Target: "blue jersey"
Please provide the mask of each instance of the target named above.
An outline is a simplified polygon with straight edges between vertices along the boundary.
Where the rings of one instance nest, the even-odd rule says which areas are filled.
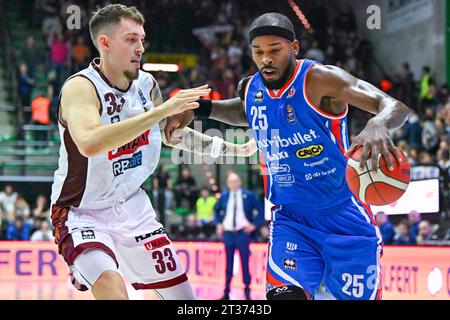
[[[347,163],[344,153],[349,145],[347,130],[347,116],[348,106],[343,114],[337,116],[328,114],[312,103],[306,93],[306,75],[315,61],[305,60],[297,60],[297,66],[291,79],[278,91],[266,89],[260,73],[254,74],[246,84],[244,94],[245,106],[247,119],[265,163],[267,170],[267,181],[266,198],[275,205],[298,204],[300,209],[307,210],[318,210],[335,206],[349,200],[352,196],[345,179],[345,170]]]

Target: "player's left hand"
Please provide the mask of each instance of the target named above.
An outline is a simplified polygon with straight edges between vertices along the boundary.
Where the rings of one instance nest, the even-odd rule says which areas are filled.
[[[380,153],[383,155],[390,170],[393,170],[393,164],[391,154],[393,154],[398,164],[402,163],[401,157],[394,145],[384,122],[375,118],[369,120],[363,131],[357,136],[355,138],[345,155],[350,156],[358,147],[363,146],[360,163],[360,169],[363,170],[366,165],[366,161],[371,160],[372,164],[372,169],[376,174],[377,170],[377,166],[378,158]]]
[[[167,118],[167,122],[165,127],[164,130],[167,141],[172,142],[176,142],[172,139],[174,139],[173,134],[176,129],[182,129],[191,123],[194,117],[194,113],[193,110],[188,110],[181,113],[177,114],[176,114]]]

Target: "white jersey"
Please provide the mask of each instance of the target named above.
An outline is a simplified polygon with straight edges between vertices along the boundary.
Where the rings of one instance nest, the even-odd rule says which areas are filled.
[[[72,207],[90,209],[101,209],[111,207],[118,203],[122,203],[135,194],[143,183],[154,171],[159,161],[161,148],[161,137],[159,125],[155,125],[132,141],[118,149],[87,158],[80,153],[73,140],[67,127],[59,120],[59,131],[61,139],[59,166],[54,175],[54,181],[52,188],[51,203],[63,207]],[[101,123],[107,125],[133,117],[148,111],[156,106],[152,100],[152,90],[158,85],[151,75],[140,70],[138,78],[132,82],[127,90],[123,91],[113,86],[99,68],[99,58],[92,62],[90,66],[69,78],[80,76],[86,78],[94,85],[100,104]]]

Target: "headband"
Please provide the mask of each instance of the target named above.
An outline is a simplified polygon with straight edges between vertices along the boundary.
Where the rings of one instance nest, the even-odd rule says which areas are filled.
[[[292,42],[295,38],[295,33],[287,29],[281,27],[275,26],[259,26],[261,27],[256,27],[249,31],[249,38],[250,44],[254,38],[258,36],[267,35],[273,35],[282,37]]]

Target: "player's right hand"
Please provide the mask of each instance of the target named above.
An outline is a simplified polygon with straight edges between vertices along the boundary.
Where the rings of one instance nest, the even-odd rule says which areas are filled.
[[[166,110],[168,116],[184,112],[184,111],[197,108],[199,107],[199,103],[196,101],[205,96],[209,95],[211,90],[207,84],[195,88],[182,90],[178,91],[175,95],[160,106]]]

